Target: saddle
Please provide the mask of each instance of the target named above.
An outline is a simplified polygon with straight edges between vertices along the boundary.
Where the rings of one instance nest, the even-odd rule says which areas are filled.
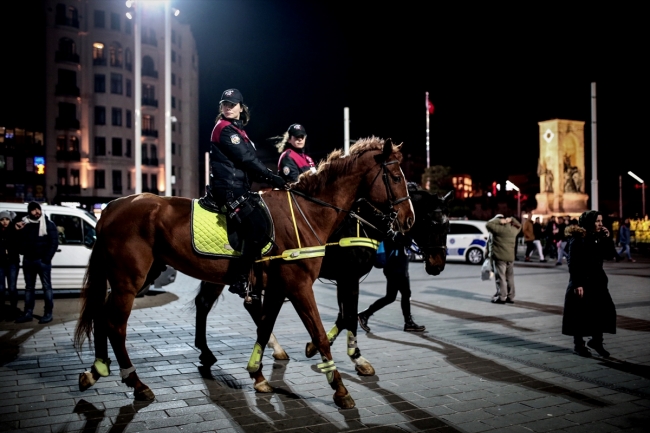
[[[203,197],[192,201],[191,228],[192,245],[195,252],[202,255],[231,258],[241,256],[241,237],[234,228],[235,224],[228,224],[228,218],[225,207],[218,205],[210,195],[206,193]],[[266,204],[259,194],[255,196],[256,206],[264,210],[264,214],[267,220],[267,235],[270,240],[262,250],[262,255],[268,254],[272,247],[275,237],[273,220]]]

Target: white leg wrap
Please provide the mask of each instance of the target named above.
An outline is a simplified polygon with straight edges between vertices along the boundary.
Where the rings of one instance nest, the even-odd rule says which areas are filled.
[[[123,380],[125,380],[131,373],[136,371],[135,365],[125,369],[120,368],[120,375]]]
[[[351,360],[353,361],[355,365],[364,365],[368,363],[368,362],[363,356],[359,356],[358,358]]]
[[[322,373],[326,374],[327,379],[328,383],[332,383],[334,376],[333,372],[337,369],[335,365],[334,360],[329,360],[324,356],[322,356],[322,363],[318,364],[317,363],[317,367]]]
[[[353,356],[355,353],[358,346],[357,345],[357,338],[351,331],[347,331],[347,352],[348,356]]]

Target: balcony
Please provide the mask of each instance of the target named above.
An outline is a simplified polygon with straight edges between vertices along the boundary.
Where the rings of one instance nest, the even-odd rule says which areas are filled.
[[[73,85],[63,84],[57,84],[55,88],[55,95],[58,96],[66,96],[79,97],[80,95],[80,90],[77,86]]]
[[[142,135],[145,136],[151,137],[158,138],[158,131],[153,129],[142,129]]]
[[[56,153],[56,157],[57,161],[80,161],[80,152],[78,151],[64,151],[58,150]]]
[[[66,52],[62,51],[56,51],[55,56],[55,62],[70,62],[78,64],[80,63],[80,59],[79,54]]]
[[[80,128],[80,124],[79,120],[71,118],[67,118],[57,117],[55,123],[55,129],[63,130],[68,129],[73,129],[77,130]]]
[[[96,66],[106,66],[107,64],[107,59],[102,57],[98,58],[94,58],[93,61],[93,65]]]
[[[147,98],[143,97],[141,103],[144,106],[158,107],[158,100],[151,98]]]
[[[142,69],[142,76],[145,76],[155,78],[157,79],[158,77],[158,71],[154,70],[148,70]]]
[[[79,20],[76,18],[70,18],[66,16],[58,15],[55,18],[55,24],[58,25],[63,25],[73,27],[78,29],[79,27]]]
[[[60,195],[78,195],[81,193],[81,189],[80,185],[63,185],[57,184],[57,193]]]
[[[111,59],[110,65],[111,67],[115,67],[122,68],[123,66],[123,65],[122,61],[117,59],[113,59],[112,61]]]
[[[158,158],[149,158],[148,160],[148,164],[146,165],[157,167],[159,164]]]

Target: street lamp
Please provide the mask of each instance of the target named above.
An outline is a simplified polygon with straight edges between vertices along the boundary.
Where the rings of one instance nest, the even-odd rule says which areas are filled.
[[[632,172],[628,170],[628,175],[629,175],[639,182],[641,184],[642,198],[642,213],[641,218],[643,219],[645,216],[645,193],[644,191],[645,187],[644,180]]]
[[[506,180],[506,191],[513,190],[517,191],[517,215],[519,219],[520,221],[521,219],[521,193],[519,188],[509,180]]]

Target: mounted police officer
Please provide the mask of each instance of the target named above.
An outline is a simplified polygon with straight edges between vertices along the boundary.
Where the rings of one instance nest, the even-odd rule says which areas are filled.
[[[316,167],[312,158],[306,154],[305,148],[307,135],[304,126],[296,123],[291,125],[285,133],[281,136],[272,138],[280,140],[275,144],[281,154],[278,163],[278,174],[288,182],[292,182],[296,181],[301,173],[308,171],[316,172]]]
[[[243,104],[243,97],[239,89],[228,89],[223,92],[220,104],[220,113],[216,120],[216,124],[212,132],[210,154],[210,193],[215,203],[227,211],[228,224],[234,226],[241,242],[241,258],[232,263],[236,263],[234,284],[228,290],[244,297],[248,285],[251,267],[260,254],[263,247],[269,240],[266,236],[267,220],[263,209],[258,206],[257,194],[251,193],[250,179],[267,183],[276,188],[284,188],[286,184],[285,180],[268,169],[256,156],[256,148],[244,130],[250,118],[248,107]]]

